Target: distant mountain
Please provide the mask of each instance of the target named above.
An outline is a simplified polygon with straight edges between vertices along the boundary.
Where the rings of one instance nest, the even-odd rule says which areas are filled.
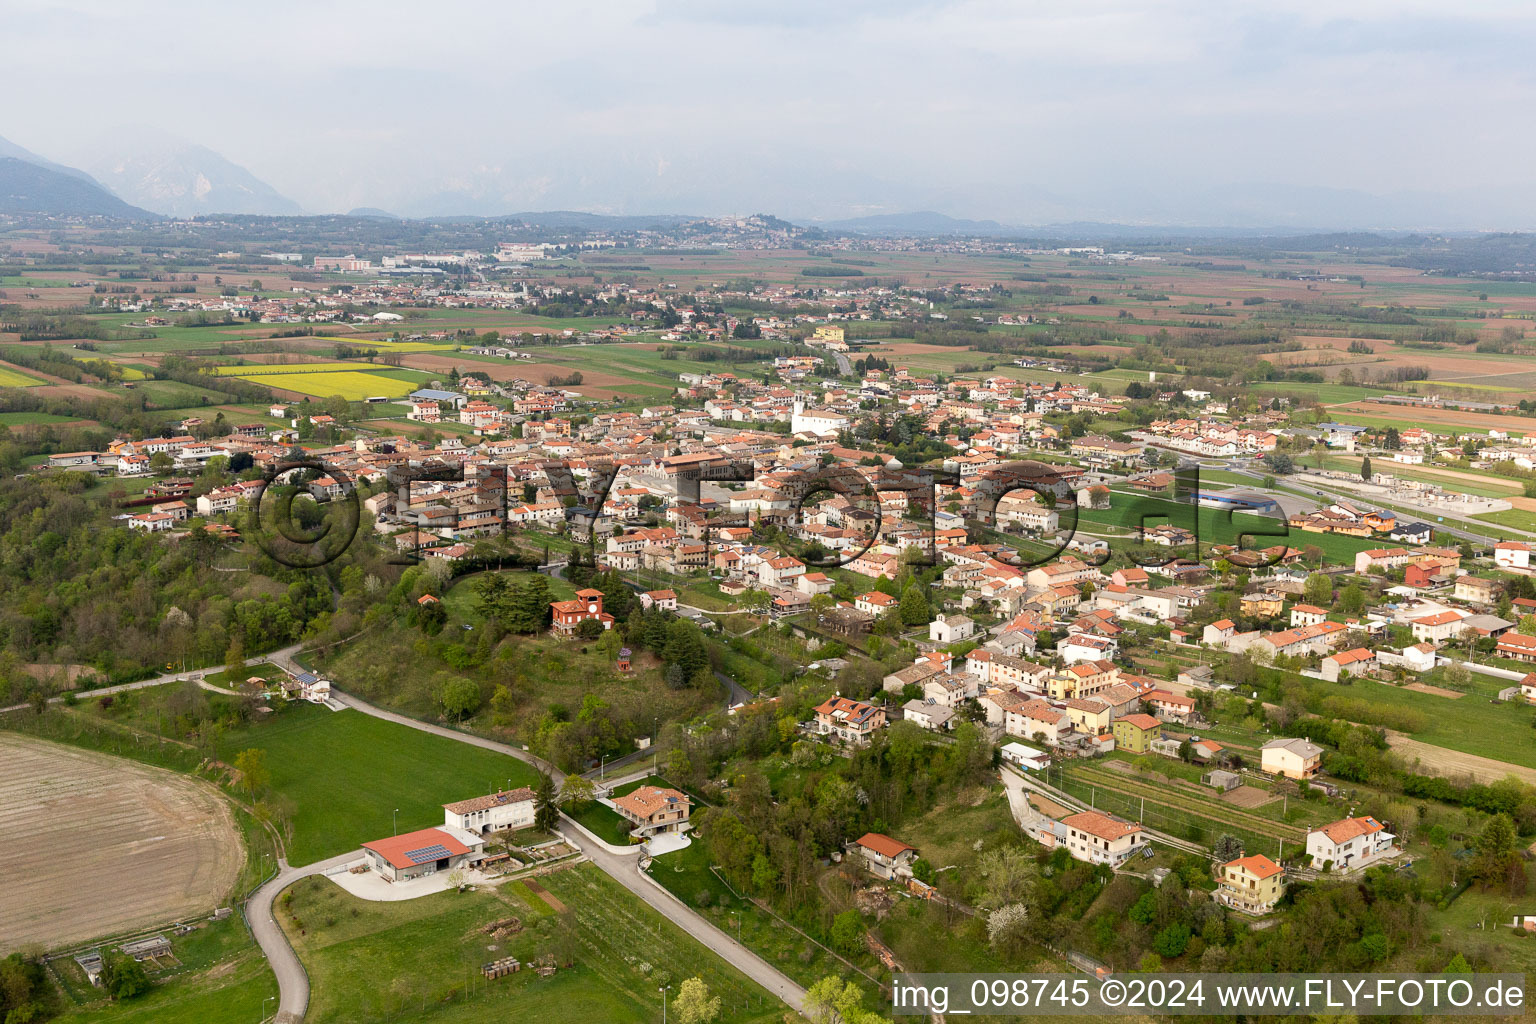
[[[966,220],[931,211],[874,215],[837,221],[819,222],[813,225],[827,231],[844,232],[879,236],[995,235],[1012,233],[1016,230],[992,220]]]
[[[123,199],[161,213],[181,217],[208,214],[291,215],[302,213],[298,204],[285,197],[244,169],[205,147],[166,140],[157,140],[137,151],[91,165],[100,179]]]
[[[381,209],[370,207],[359,207],[348,211],[345,216],[354,217],[395,220],[403,219],[397,215]]]
[[[13,158],[88,182],[93,185],[100,187],[100,183],[83,170],[51,161],[4,138],[0,138],[0,158]]]
[[[27,161],[8,156],[0,158],[0,214],[39,214],[59,216],[102,216],[129,219],[154,219],[155,215],[124,202],[94,182]]]

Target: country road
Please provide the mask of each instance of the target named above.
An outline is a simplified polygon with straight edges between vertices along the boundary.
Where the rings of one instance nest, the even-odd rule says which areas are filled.
[[[201,677],[208,672],[218,672],[221,668],[212,668],[170,673],[138,681],[78,692],[76,696],[83,696],[88,699],[106,695],[192,680],[198,681],[204,688],[227,693],[231,692],[201,682]],[[292,645],[265,655],[246,659],[243,665],[254,666],[271,661],[282,666],[280,659],[291,663],[291,657],[300,650],[303,645]],[[30,706],[25,703],[0,708],[0,713],[21,710]],[[49,703],[58,703],[64,700],[63,694],[49,698]]]

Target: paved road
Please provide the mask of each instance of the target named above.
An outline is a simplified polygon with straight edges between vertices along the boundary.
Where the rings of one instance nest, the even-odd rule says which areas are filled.
[[[78,691],[77,695],[88,699],[106,695],[164,685],[175,682],[187,681],[207,673],[221,671],[218,667],[190,671],[171,673],[143,680],[84,691]],[[247,666],[255,666],[270,661],[283,665],[278,659],[291,662],[292,657],[303,645],[293,645],[268,654],[247,659],[243,662]],[[0,713],[24,709],[31,705],[24,703],[0,708]],[[49,703],[63,702],[64,695],[49,698]],[[217,692],[234,692],[220,690],[210,684],[200,684]]]
[[[851,361],[847,355],[839,352],[834,352],[833,355],[838,367],[840,374],[844,376],[853,376],[853,369]]]
[[[754,953],[698,914],[639,870],[639,856],[611,852],[573,827],[565,827],[561,832],[597,866],[650,906],[730,964],[798,1012],[804,1009],[805,990]]]
[[[308,975],[273,915],[273,905],[278,895],[290,885],[302,878],[317,874],[355,859],[358,851],[351,851],[331,858],[296,868],[279,858],[277,875],[257,890],[246,904],[245,912],[254,937],[269,962],[279,985],[278,1009],[274,1024],[297,1024],[306,1014],[309,995]]]

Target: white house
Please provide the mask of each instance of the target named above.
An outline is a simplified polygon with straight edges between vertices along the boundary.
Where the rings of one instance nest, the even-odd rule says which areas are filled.
[[[1265,772],[1295,779],[1302,779],[1314,777],[1320,769],[1321,756],[1324,751],[1321,747],[1302,738],[1280,738],[1267,742],[1261,749],[1261,769]]]
[[[1513,541],[1503,541],[1494,545],[1494,550],[1493,554],[1495,563],[1500,568],[1512,570],[1529,570],[1532,545],[1523,542]]]
[[[975,634],[976,626],[973,620],[968,617],[960,615],[946,616],[940,613],[929,625],[930,641],[943,645],[947,645],[964,641]]]
[[[534,824],[535,796],[531,788],[523,787],[443,805],[445,825],[484,835],[500,830],[529,827]]]
[[[1088,811],[1064,817],[1059,824],[1065,831],[1065,847],[1074,858],[1090,863],[1102,863],[1116,868],[1147,844],[1140,824],[1125,821],[1094,811]]]
[[[1000,755],[1004,761],[1028,770],[1043,771],[1050,765],[1050,755],[1044,752],[1017,742],[1011,742],[1000,747]]]
[[[1386,831],[1381,823],[1370,817],[1346,818],[1308,832],[1306,848],[1313,869],[1320,869],[1326,864],[1330,864],[1332,870],[1347,871],[1365,867],[1395,853],[1394,835]]]

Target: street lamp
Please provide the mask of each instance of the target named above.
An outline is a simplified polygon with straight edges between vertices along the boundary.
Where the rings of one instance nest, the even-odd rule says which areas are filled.
[[[666,1024],[667,1014],[667,992],[670,988],[670,985],[659,987],[659,991],[663,994],[663,1024]]]
[[[266,1021],[265,1007],[266,1003],[277,998],[276,996],[269,996],[265,997],[262,1004],[262,1020]]]
[[[398,807],[392,811],[392,834],[398,835],[397,819]]]

